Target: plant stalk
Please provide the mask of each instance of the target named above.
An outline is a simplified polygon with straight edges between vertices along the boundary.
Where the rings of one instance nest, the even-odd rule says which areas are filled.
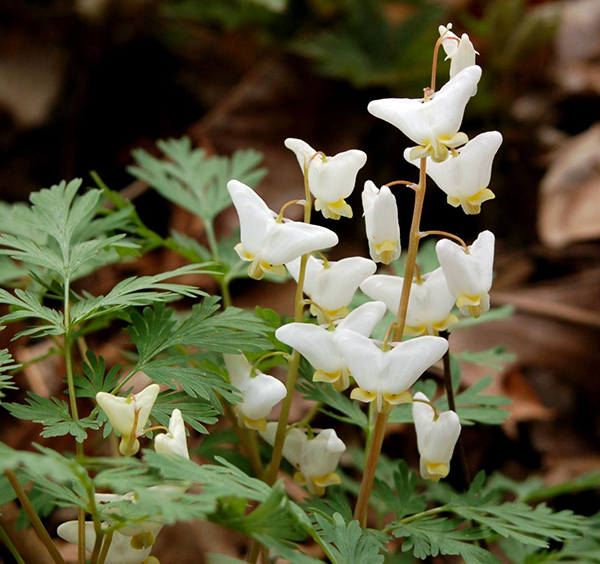
[[[255,474],[258,479],[263,479],[263,468],[256,440],[252,441],[250,438],[247,430],[242,428],[238,423],[237,419],[231,407],[227,401],[222,399],[221,403],[226,415],[235,431],[241,445],[249,459],[250,463]],[[254,432],[250,431],[250,435]]]
[[[65,562],[38,515],[30,501],[26,493],[12,470],[5,470],[5,475],[14,491],[30,521],[40,539],[47,549],[55,564],[65,564]]]
[[[113,531],[111,531],[106,534],[98,560],[98,564],[104,564],[109,551],[113,536]]]
[[[17,564],[26,564],[5,529],[0,524],[0,539],[9,551],[15,560]]]

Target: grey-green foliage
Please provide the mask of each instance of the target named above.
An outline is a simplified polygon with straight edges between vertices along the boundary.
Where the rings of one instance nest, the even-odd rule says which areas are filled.
[[[4,374],[7,372],[15,370],[21,366],[14,362],[11,355],[7,349],[2,349],[0,352],[0,404],[5,395],[4,390],[14,390],[16,387],[10,374]]]

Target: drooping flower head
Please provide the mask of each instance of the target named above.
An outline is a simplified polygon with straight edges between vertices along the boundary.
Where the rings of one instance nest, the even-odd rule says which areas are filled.
[[[120,452],[124,455],[128,454],[132,455],[138,452],[140,445],[137,439],[146,425],[151,411],[160,390],[158,384],[152,384],[137,394],[131,394],[126,397],[118,396],[104,392],[97,392],[96,399],[99,405],[106,414],[113,428],[121,434],[121,441],[119,447]],[[129,441],[133,437],[131,452],[127,452]]]
[[[282,382],[271,376],[264,374],[257,370],[253,372],[252,366],[241,352],[240,354],[225,354],[224,359],[231,383],[241,392],[243,401],[235,407],[241,425],[253,429],[264,431],[267,425],[266,418],[276,404],[283,400],[286,395],[286,387]]]
[[[466,249],[447,239],[439,240],[436,246],[436,253],[447,282],[450,291],[456,299],[456,303],[462,313],[476,318],[489,310],[490,304],[489,292],[492,286],[495,237],[490,231],[485,231],[480,234],[473,244]]]
[[[330,157],[318,152],[305,142],[299,139],[287,138],[284,145],[295,153],[303,173],[308,175],[308,181],[310,192],[315,196],[315,211],[321,211],[325,218],[338,219],[342,216],[350,218],[354,215],[351,208],[344,200],[349,197],[354,189],[358,172],[366,164],[367,156],[362,150],[349,150]]]
[[[387,265],[400,256],[401,249],[397,202],[389,187],[384,185],[379,190],[372,181],[367,181],[364,186],[362,197],[368,243],[371,258],[376,262],[381,262]]]
[[[461,206],[465,214],[476,214],[480,212],[482,203],[495,197],[494,193],[487,188],[491,178],[491,171],[493,160],[502,142],[502,135],[495,130],[478,135],[446,160],[440,163],[429,161],[426,168],[427,173],[447,196],[448,203],[455,207]],[[420,160],[410,160],[410,149],[404,152],[405,159],[420,168]]]
[[[448,23],[448,26],[439,26],[438,30],[442,39],[442,46],[446,54],[446,59],[451,59],[450,70],[450,77],[451,79],[464,69],[470,66],[475,65],[476,61],[476,55],[479,54],[475,49],[468,35],[465,32],[460,38],[451,31],[452,25]]]
[[[459,319],[451,312],[455,303],[455,299],[448,289],[445,277],[440,267],[412,283],[406,317],[405,334],[415,336],[426,334],[436,336]],[[375,275],[366,279],[361,285],[361,290],[372,299],[383,301],[391,313],[395,315],[398,310],[403,282],[403,278],[390,275]]]
[[[227,186],[240,220],[241,234],[241,243],[234,248],[242,260],[251,262],[248,271],[250,277],[260,280],[266,272],[283,276],[285,275],[285,269],[283,265],[307,253],[335,246],[338,242],[338,237],[334,232],[323,227],[284,219],[280,221],[277,216],[251,188],[236,180],[231,180]]]
[[[348,306],[351,302],[356,291],[361,283],[376,271],[376,264],[371,260],[361,257],[351,257],[335,262],[330,260],[326,263],[322,260],[309,256],[306,268],[304,287],[304,291],[316,305],[323,309],[311,305],[311,313],[317,317],[320,324],[327,321],[325,315],[333,320],[345,317],[348,313]],[[287,264],[288,270],[295,280],[298,280],[300,268],[300,258]]]
[[[169,429],[168,433],[162,433],[157,435],[154,440],[155,451],[162,454],[174,454],[189,459],[189,453],[187,443],[185,427],[182,415],[180,409],[174,409],[171,415],[169,425]]]
[[[468,141],[467,135],[459,131],[467,103],[474,92],[481,75],[481,67],[474,65],[463,70],[448,82],[427,101],[420,99],[385,99],[372,101],[367,108],[371,114],[394,125],[419,146],[412,148],[410,154],[411,160],[430,156],[436,162],[442,162],[449,156],[449,148],[455,148],[464,144]]]
[[[458,415],[453,411],[442,412],[437,417],[433,408],[425,402],[429,400],[421,391],[414,395],[414,400],[422,400],[413,402],[412,407],[420,459],[420,472],[422,477],[436,482],[448,475],[450,468],[450,461],[461,430],[461,425]]]
[[[307,359],[316,370],[313,375],[313,381],[319,381],[331,383],[337,391],[344,391],[349,385],[349,371],[342,354],[337,344],[337,338],[345,330],[354,331],[368,337],[385,314],[385,304],[381,302],[369,302],[357,308],[338,324],[334,331],[329,330],[324,327],[306,323],[292,323],[281,326],[274,335],[282,342],[294,348]]]
[[[302,485],[306,485],[310,493],[314,495],[323,495],[327,486],[341,484],[340,477],[335,472],[342,454],[346,449],[344,442],[338,437],[334,429],[326,429],[321,431],[313,438],[309,438],[304,429],[295,427],[288,430],[283,447],[283,455],[297,470],[293,480]],[[273,422],[268,424],[266,431],[261,433],[264,439],[270,444],[274,443],[278,423]]]
[[[368,403],[374,401],[378,412],[388,411],[392,406],[411,401],[412,397],[408,390],[423,373],[426,369],[442,358],[448,348],[448,341],[440,337],[428,336],[418,337],[408,341],[393,344],[390,350],[384,351],[377,346],[373,340],[351,331],[342,331],[338,338],[338,345],[353,377],[359,386],[352,391],[351,398]]]

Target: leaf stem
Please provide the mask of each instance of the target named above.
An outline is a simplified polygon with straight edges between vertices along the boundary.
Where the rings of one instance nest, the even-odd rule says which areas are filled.
[[[30,501],[26,493],[19,482],[16,476],[12,470],[5,470],[4,473],[8,480],[36,532],[40,539],[47,549],[55,564],[65,564],[65,562],[51,538]]]
[[[237,418],[228,402],[221,397],[221,402],[226,416],[234,429],[242,447],[248,457],[253,470],[258,479],[263,479],[263,471],[264,473],[256,440],[252,441],[249,436],[248,430],[241,427],[238,423]],[[249,434],[253,434],[251,430]]]
[[[110,548],[112,542],[113,536],[113,531],[111,531],[106,534],[98,560],[98,564],[104,564]]]
[[[208,243],[215,262],[220,262],[219,254],[218,245],[216,238],[213,224],[212,220],[206,219],[203,218],[204,225]]]
[[[26,564],[5,529],[0,524],[0,539],[4,544],[7,548],[15,560],[17,564]]]

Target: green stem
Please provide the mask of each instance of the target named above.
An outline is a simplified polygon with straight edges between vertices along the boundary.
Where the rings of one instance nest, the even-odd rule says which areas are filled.
[[[15,560],[17,564],[26,564],[13,543],[5,529],[0,524],[0,538],[11,554]]]
[[[40,539],[47,549],[55,564],[65,564],[65,562],[51,538],[21,485],[16,476],[12,470],[5,470],[5,475],[14,491],[30,521]]]
[[[212,220],[204,219],[204,225],[208,243],[215,262],[220,262],[218,246],[217,240],[215,234],[214,228]]]
[[[221,293],[223,305],[225,309],[233,305],[232,299],[229,286],[229,281],[224,277],[219,281]]]
[[[106,534],[98,560],[98,564],[104,564],[109,551],[113,536],[113,531],[111,531]]]

